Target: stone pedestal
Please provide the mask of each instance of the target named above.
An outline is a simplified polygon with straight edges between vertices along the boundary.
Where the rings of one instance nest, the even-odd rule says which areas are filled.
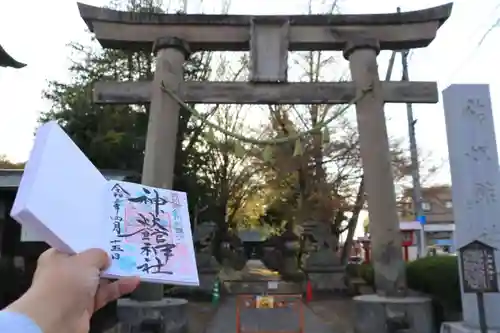
[[[355,316],[354,323],[354,333],[390,333],[394,332],[417,333],[434,333],[433,312],[432,313],[431,299],[426,297],[386,297],[373,294],[371,295],[363,295],[354,297]]]
[[[212,289],[217,278],[221,267],[213,255],[206,253],[196,253],[196,258],[198,269],[199,280],[200,284],[198,288],[204,292],[211,293]]]
[[[441,327],[440,332],[441,333],[480,333],[480,330],[477,328],[473,328],[469,326],[464,322],[444,322]],[[497,329],[488,328],[488,333],[498,333]]]
[[[282,268],[280,273],[285,274],[293,274],[298,272],[299,271],[299,267],[297,259],[297,257],[295,253],[291,255],[287,255],[283,256],[282,261]]]
[[[224,259],[219,272],[218,278],[221,283],[221,291],[229,294],[233,293],[234,285],[238,283],[243,280],[243,276],[244,274],[242,270],[236,270],[229,264],[229,260]]]
[[[118,302],[118,318],[120,322],[119,327],[120,333],[187,333],[188,329],[188,301],[184,299],[165,298],[158,301],[140,302],[130,299],[120,299]]]
[[[338,259],[332,251],[328,249],[324,249],[317,252],[313,252],[306,260],[304,270],[313,290],[316,291],[345,292],[347,291],[347,286],[345,282],[345,267],[340,264]]]
[[[332,266],[331,268],[328,268],[323,271],[306,271],[307,275],[312,287],[313,291],[323,291],[338,292],[342,293],[347,292],[347,287],[345,281],[345,272],[344,267],[340,266],[336,267]]]

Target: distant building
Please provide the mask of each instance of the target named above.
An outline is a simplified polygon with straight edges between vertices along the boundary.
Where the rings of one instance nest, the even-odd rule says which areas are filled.
[[[435,246],[454,251],[453,246],[453,235],[455,228],[451,188],[450,186],[434,186],[430,187],[422,188],[422,210],[426,218],[426,224],[424,225],[425,237],[427,246]],[[405,191],[399,206],[400,217],[401,221],[415,221],[413,202],[411,194],[413,190],[410,188]]]

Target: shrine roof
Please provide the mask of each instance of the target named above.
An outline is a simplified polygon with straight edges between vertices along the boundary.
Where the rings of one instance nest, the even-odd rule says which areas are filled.
[[[0,169],[0,191],[5,190],[16,190],[20,183],[24,169]],[[101,172],[106,179],[111,180],[123,181],[127,180],[131,177],[137,176],[137,174],[133,172],[128,171],[112,170],[101,170]]]
[[[0,44],[0,67],[10,67],[18,69],[22,68],[26,66],[26,64],[16,61]]]

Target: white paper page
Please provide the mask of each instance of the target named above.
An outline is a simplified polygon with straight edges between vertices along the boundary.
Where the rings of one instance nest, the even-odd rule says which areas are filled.
[[[187,203],[186,193],[155,188],[127,182],[109,181],[106,202],[108,214],[105,218],[108,252],[112,259],[112,264],[105,276],[139,276],[143,281],[184,285],[198,286],[199,282]]]
[[[94,166],[56,122],[50,122],[40,127],[35,138],[35,143],[21,181],[11,213],[13,218],[27,228],[34,231],[51,246],[65,252],[80,252],[90,248],[104,248],[106,245],[102,231],[103,197],[107,182],[98,169]]]

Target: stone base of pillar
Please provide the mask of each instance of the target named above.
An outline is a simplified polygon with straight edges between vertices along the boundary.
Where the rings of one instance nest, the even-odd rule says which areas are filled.
[[[473,328],[469,326],[466,325],[465,322],[444,322],[441,326],[440,333],[479,333],[480,331],[478,327],[477,328]],[[500,331],[497,329],[493,328],[489,328],[488,331],[490,333],[497,333]]]
[[[187,333],[188,329],[188,301],[184,299],[170,298],[165,298],[158,301],[151,301],[141,302],[130,299],[119,299],[117,306],[117,310],[119,322],[119,333],[141,333],[145,332],[156,333]]]
[[[197,300],[209,300],[211,299],[214,286],[215,283],[218,278],[218,271],[216,272],[205,273],[203,272],[199,272],[199,281],[200,285],[196,287],[188,286],[175,286],[169,290],[168,295],[175,298],[180,297],[185,297],[191,299],[193,298]]]
[[[370,295],[361,295],[353,298],[355,311],[354,332],[359,333],[371,333],[375,332],[380,333],[404,332],[411,333],[435,333],[433,318],[432,303],[430,298],[417,296],[411,297],[396,298],[379,296],[375,294]]]

